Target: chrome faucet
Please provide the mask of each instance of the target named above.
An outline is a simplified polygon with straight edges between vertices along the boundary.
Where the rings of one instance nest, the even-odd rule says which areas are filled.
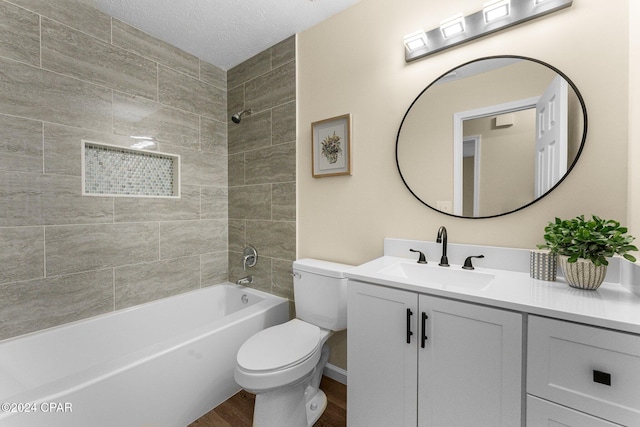
[[[439,266],[449,267],[447,255],[447,232],[445,227],[441,226],[438,231],[437,236],[436,243],[442,243],[442,254]]]
[[[249,246],[245,247],[243,253],[243,271],[246,271],[247,267],[254,267],[257,263],[258,257],[257,250],[253,246],[249,245]]]
[[[251,275],[244,277],[237,280],[236,284],[239,285],[243,285],[252,284],[254,280],[253,276]]]

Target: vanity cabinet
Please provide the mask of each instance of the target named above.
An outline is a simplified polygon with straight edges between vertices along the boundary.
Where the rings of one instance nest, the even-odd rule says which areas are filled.
[[[403,290],[350,280],[348,293],[349,303],[348,328],[349,409],[347,413],[349,427],[427,426],[431,427],[472,426],[518,426],[522,424],[522,314]]]
[[[529,319],[528,332],[527,381],[527,418],[529,426],[550,425],[551,421],[574,427],[619,425],[630,426],[640,426],[640,336],[632,334],[531,315]]]

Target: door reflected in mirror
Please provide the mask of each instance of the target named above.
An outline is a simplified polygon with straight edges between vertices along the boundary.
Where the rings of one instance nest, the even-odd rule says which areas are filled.
[[[516,211],[533,203],[551,191],[564,179],[578,159],[586,137],[586,110],[582,98],[577,89],[563,73],[547,64],[528,58],[509,56],[476,60],[448,72],[428,86],[414,101],[405,115],[399,130],[396,147],[396,158],[400,175],[410,191],[427,206],[455,216],[478,218],[493,217]]]
[[[462,215],[468,217],[479,217],[492,211],[493,206],[500,202],[502,209],[515,210],[533,197],[533,190],[528,184],[534,180],[535,138],[536,111],[533,107],[495,115],[463,120],[462,167],[453,173],[461,174],[462,188],[454,188],[454,201],[460,197],[456,192],[461,191]],[[511,179],[503,179],[504,175],[511,176]],[[522,161],[513,161],[509,159],[522,159]],[[522,188],[530,188],[528,193]]]

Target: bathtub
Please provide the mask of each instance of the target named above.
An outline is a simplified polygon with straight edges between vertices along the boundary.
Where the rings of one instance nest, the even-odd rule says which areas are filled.
[[[0,342],[0,427],[17,427],[185,427],[240,390],[233,377],[237,349],[253,334],[267,327],[286,322],[289,316],[289,308],[287,300],[258,291],[230,284],[221,284],[103,315]]]

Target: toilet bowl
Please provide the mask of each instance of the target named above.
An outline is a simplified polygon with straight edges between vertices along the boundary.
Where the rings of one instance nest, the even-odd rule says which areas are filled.
[[[326,398],[319,388],[320,379],[329,354],[329,347],[323,345],[332,332],[296,319],[283,324],[266,329],[251,337],[238,351],[235,375],[236,381],[247,391],[256,394],[256,408],[254,412],[254,426],[304,427],[314,425],[326,407]],[[326,356],[322,358],[323,348]]]
[[[313,370],[320,360],[322,346],[331,332],[294,318],[289,322],[266,329],[254,335],[245,342],[238,352],[237,359],[236,381],[242,384],[247,391],[257,392],[287,385],[299,380]]]
[[[333,332],[346,329],[346,279],[343,273],[352,266],[319,260],[303,259],[293,263],[296,312],[298,317],[286,323],[262,330],[248,339],[238,351],[235,373],[236,382],[247,391],[256,394],[253,426],[258,427],[310,427],[317,421],[326,407],[326,396],[319,388],[323,371],[329,357],[329,348],[326,342]]]

